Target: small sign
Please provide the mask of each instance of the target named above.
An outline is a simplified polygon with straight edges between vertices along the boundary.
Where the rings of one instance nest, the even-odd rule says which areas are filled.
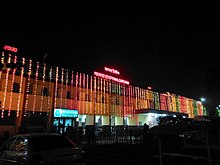
[[[4,45],[4,50],[5,50],[13,52],[17,52],[19,50],[15,47],[13,47],[8,45]]]
[[[54,117],[58,117],[69,118],[77,118],[78,116],[78,110],[74,110],[64,109],[54,109]]]

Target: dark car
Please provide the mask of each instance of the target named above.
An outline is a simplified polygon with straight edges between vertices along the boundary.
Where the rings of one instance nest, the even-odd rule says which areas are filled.
[[[44,133],[36,133],[32,134],[22,134],[16,135],[12,137],[2,144],[0,148],[0,165],[10,165],[14,164],[19,165],[68,165],[77,164],[81,165],[85,164],[83,158],[84,153],[82,149],[75,145],[70,139],[63,135],[58,134]]]

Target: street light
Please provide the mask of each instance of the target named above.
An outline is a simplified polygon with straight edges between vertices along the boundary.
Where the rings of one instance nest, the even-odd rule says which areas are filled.
[[[203,96],[200,100],[203,102],[207,101],[206,100]]]

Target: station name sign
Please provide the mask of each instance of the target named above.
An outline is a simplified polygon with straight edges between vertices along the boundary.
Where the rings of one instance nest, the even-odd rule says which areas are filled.
[[[116,81],[116,82],[125,84],[129,85],[129,81],[128,81],[118,78],[108,75],[98,72],[94,71],[94,75],[98,77],[99,77],[110,80]]]

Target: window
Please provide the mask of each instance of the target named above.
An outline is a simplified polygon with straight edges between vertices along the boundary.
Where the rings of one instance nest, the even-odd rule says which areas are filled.
[[[56,97],[59,98],[61,93],[60,94],[61,89],[59,88],[57,88],[57,90]]]
[[[69,91],[67,91],[66,96],[67,99],[71,99],[71,92]]]
[[[13,92],[15,93],[19,93],[20,84],[18,83],[14,83],[13,86]]]
[[[18,137],[13,145],[11,149],[11,151],[24,151],[24,150],[26,146],[25,141],[23,138],[19,137]]]
[[[77,94],[77,100],[81,99],[79,98],[80,96],[78,91]]]
[[[42,90],[42,95],[45,96],[49,96],[49,92],[48,88],[45,88],[45,86]]]

